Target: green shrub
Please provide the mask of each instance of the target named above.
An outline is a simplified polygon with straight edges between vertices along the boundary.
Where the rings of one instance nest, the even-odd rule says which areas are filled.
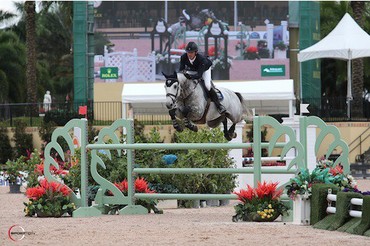
[[[7,134],[7,128],[3,127],[0,127],[0,164],[4,164],[5,163],[9,160],[11,160],[13,156],[13,152],[12,148],[10,144],[10,140],[8,135]]]
[[[16,120],[14,123],[15,127],[11,130],[15,133],[12,140],[15,142],[15,157],[17,158],[21,156],[28,156],[33,149],[33,146],[32,135],[25,132],[26,127],[26,123],[21,121]]]
[[[218,193],[229,194],[235,187],[235,181],[236,175],[232,174],[188,174],[184,175],[176,175],[172,180],[172,184],[176,186],[181,193]],[[207,149],[190,149],[188,150],[180,150],[176,152],[178,158],[177,162],[172,166],[176,168],[230,168],[234,167],[234,162],[228,155],[228,150],[224,149],[213,150]],[[196,133],[189,130],[185,130],[182,132],[176,132],[175,137],[175,143],[223,143],[227,141],[224,139],[223,132],[218,128],[214,129],[202,129]]]
[[[57,125],[59,126],[63,126],[69,121],[72,119],[77,118],[81,118],[81,117],[78,113],[78,112],[66,110],[51,110],[47,112],[46,111],[44,118],[44,122],[46,123],[53,122]]]
[[[45,147],[45,145],[51,141],[51,137],[53,132],[56,128],[57,125],[56,125],[54,121],[47,122],[43,121],[42,123],[41,121],[41,125],[38,129],[39,131],[39,135],[42,141],[42,151]]]

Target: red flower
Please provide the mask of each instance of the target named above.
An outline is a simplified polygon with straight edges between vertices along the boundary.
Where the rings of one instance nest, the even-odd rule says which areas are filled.
[[[136,192],[145,193],[146,190],[148,190],[148,186],[147,181],[143,178],[137,178],[135,181],[135,190]]]
[[[331,168],[330,167],[329,173],[330,173],[334,176],[338,175],[339,174],[343,174],[343,167],[339,165],[335,166],[337,167]]]
[[[44,164],[42,163],[37,165],[36,166],[36,167],[34,171],[40,176],[43,176],[44,174]]]
[[[250,46],[246,49],[247,53],[257,53],[258,50],[257,47],[253,46]]]
[[[46,192],[44,188],[39,186],[37,187],[28,188],[26,191],[26,196],[31,199],[33,200],[37,200],[43,196]]]
[[[47,193],[50,195],[52,194],[56,194],[60,193],[64,196],[68,196],[71,192],[71,191],[66,185],[59,183],[55,182],[51,182],[49,183],[46,179],[42,179],[39,181],[39,185],[40,186],[27,188],[26,193],[27,197],[31,199],[36,200],[40,198]]]
[[[215,56],[215,46],[210,46],[208,50],[208,56]]]
[[[244,203],[245,203],[252,200],[255,196],[255,190],[249,185],[247,185],[247,189],[245,190],[242,189],[238,192],[233,192],[238,196],[238,200],[239,200]]]
[[[122,192],[127,192],[128,190],[128,183],[126,179],[121,182],[119,183],[114,183],[115,186]]]
[[[72,192],[71,191],[66,185],[61,185],[60,190],[60,191],[63,195],[64,196],[70,196],[68,195]]]
[[[278,182],[274,182],[266,183],[265,181],[261,184],[259,181],[255,191],[257,195],[257,197],[261,199],[267,197],[271,198],[272,199],[278,199],[281,195],[283,191],[281,190],[276,190],[276,188],[278,184]]]

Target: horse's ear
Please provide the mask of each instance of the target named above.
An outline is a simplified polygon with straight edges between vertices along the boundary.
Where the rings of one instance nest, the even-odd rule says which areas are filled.
[[[163,71],[162,73],[166,79],[170,76],[168,75],[166,75]]]
[[[174,78],[177,78],[177,72],[175,70],[173,76],[174,74]]]

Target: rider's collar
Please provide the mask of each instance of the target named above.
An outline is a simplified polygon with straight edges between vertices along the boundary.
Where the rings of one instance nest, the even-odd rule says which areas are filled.
[[[196,58],[196,57],[195,55],[193,59],[189,59],[190,63],[193,65],[194,62]]]

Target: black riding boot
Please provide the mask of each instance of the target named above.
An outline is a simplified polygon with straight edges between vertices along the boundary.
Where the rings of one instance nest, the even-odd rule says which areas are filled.
[[[226,112],[226,108],[220,103],[218,96],[216,92],[212,87],[210,91],[209,90],[209,94],[211,101],[213,101],[215,104],[217,109],[220,114],[224,114]]]

